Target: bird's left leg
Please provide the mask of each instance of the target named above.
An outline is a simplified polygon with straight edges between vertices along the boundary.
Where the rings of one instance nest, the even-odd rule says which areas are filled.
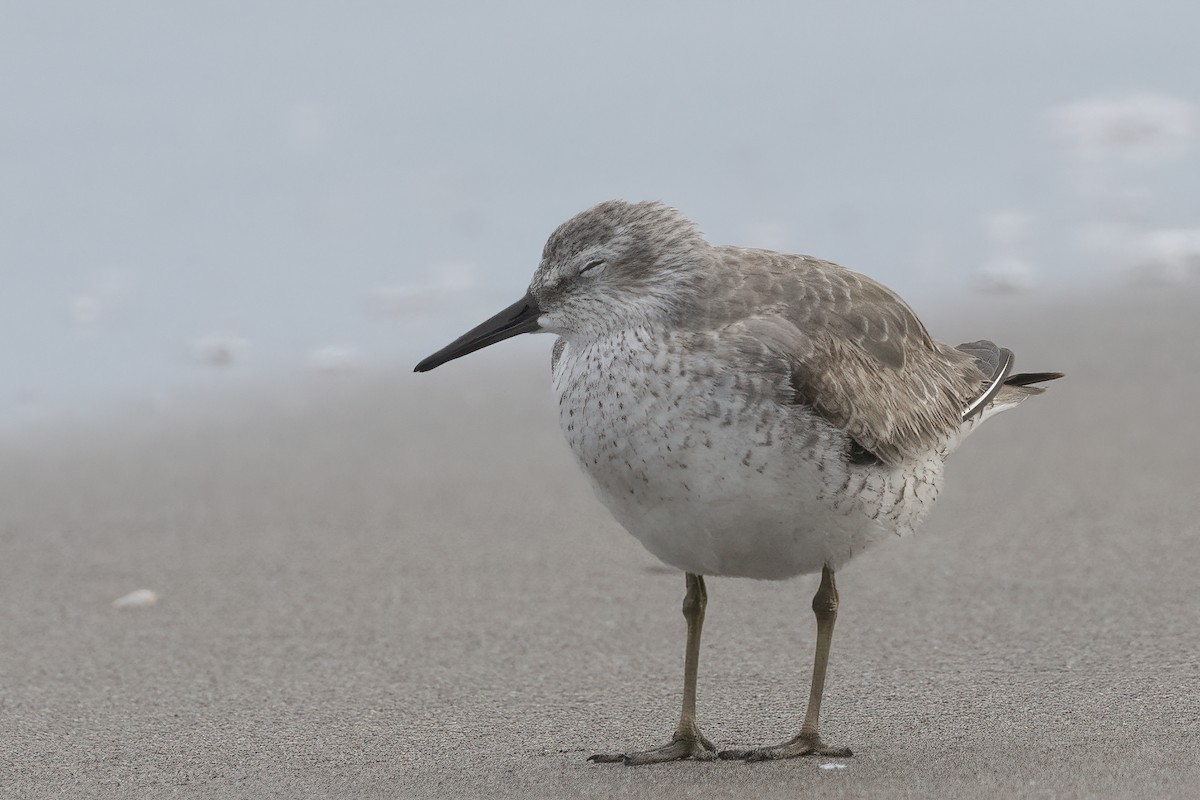
[[[707,599],[706,587],[702,576],[690,573],[686,573],[687,589],[683,605],[683,612],[687,625],[683,702],[680,720],[671,741],[665,745],[656,749],[626,753],[592,755],[589,760],[601,763],[622,762],[627,765],[640,765],[686,759],[711,760],[716,759],[716,748],[701,732],[696,721],[696,687],[701,633]]]
[[[740,759],[755,761],[779,759],[810,755],[818,755],[830,757],[850,757],[852,753],[849,748],[828,746],[819,738],[818,725],[828,659],[839,600],[833,570],[826,566],[823,570],[821,582],[812,604],[817,623],[817,640],[809,702],[804,720],[798,735],[782,744],[769,747],[725,750],[719,754],[721,759]]]

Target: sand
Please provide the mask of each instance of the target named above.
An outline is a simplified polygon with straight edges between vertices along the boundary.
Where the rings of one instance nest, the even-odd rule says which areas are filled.
[[[647,555],[598,505],[561,444],[545,374],[550,340],[481,354],[420,377],[405,372],[300,380],[202,413],[139,421],[125,418],[3,441],[0,475],[0,791],[3,797],[846,797],[1187,797],[1200,788],[1200,493],[1197,488],[1200,292],[1160,287],[1072,299],[974,299],[967,308],[921,309],[935,334],[948,339],[995,338],[1016,350],[1021,368],[1069,372],[1050,392],[982,428],[953,459],[941,503],[921,535],[888,543],[840,572],[841,600],[823,722],[826,739],[856,751],[838,770],[822,758],[763,764],[689,762],[638,768],[587,763],[589,752],[659,745],[670,735],[678,712],[683,641],[682,578]],[[781,584],[712,578],[699,684],[700,720],[708,736],[722,747],[774,742],[794,734],[803,711],[814,634],[811,577]],[[157,602],[114,609],[112,602],[144,588]]]

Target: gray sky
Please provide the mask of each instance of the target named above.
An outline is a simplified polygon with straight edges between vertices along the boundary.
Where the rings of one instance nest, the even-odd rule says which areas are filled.
[[[1200,7],[1191,2],[1015,2],[675,3],[91,3],[0,3],[0,172],[0,423],[311,365],[403,364],[521,293],[550,229],[577,211],[605,198],[664,199],[698,221],[713,241],[814,253],[879,277],[915,302],[980,286],[982,270],[1045,290],[1113,275],[1150,259],[1172,276],[1193,247],[1200,259],[1199,131],[1200,63],[1195,43]]]

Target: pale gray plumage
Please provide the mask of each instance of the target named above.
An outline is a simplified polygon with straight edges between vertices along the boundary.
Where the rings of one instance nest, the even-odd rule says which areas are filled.
[[[626,204],[615,201],[600,205],[568,221],[552,235],[544,250],[543,265],[574,251],[590,253],[595,242],[642,223],[646,234],[631,255],[631,273],[645,280],[665,271],[661,263],[664,253],[678,253],[674,260],[689,266],[701,277],[679,280],[667,345],[683,350],[704,347],[733,368],[764,377],[775,389],[781,406],[804,404],[889,465],[922,454],[958,431],[966,409],[983,394],[995,376],[995,365],[933,339],[906,303],[893,292],[868,277],[823,260],[756,249],[708,246],[688,219],[657,203]],[[530,292],[541,301],[545,293],[553,303],[557,288],[539,284],[536,276]]]
[[[945,459],[980,422],[1043,390],[1031,384],[1059,378],[1058,373],[1011,374],[1013,354],[987,340],[952,347],[932,338],[910,308],[895,293],[867,277],[812,257],[708,244],[689,220],[663,204],[608,201],[575,216],[552,233],[524,298],[417,365],[422,372],[515,334],[540,330],[558,334],[550,365],[563,433],[601,501],[651,553],[688,574],[684,614],[688,623],[683,711],[672,742],[653,750],[595,756],[596,760],[641,764],[685,758],[712,759],[717,750],[701,733],[695,717],[696,673],[709,574],[777,579],[819,571],[823,578],[813,603],[818,633],[811,694],[800,734],[779,746],[726,751],[720,755],[754,760],[808,755],[849,756],[849,749],[825,746],[816,732],[838,598],[833,572],[859,551],[916,528],[931,508],[940,490]]]

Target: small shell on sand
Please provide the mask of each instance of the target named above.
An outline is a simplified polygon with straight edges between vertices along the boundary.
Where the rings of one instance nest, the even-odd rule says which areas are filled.
[[[117,609],[146,608],[153,606],[157,603],[158,597],[154,591],[147,589],[140,589],[129,593],[113,601],[112,606]]]

